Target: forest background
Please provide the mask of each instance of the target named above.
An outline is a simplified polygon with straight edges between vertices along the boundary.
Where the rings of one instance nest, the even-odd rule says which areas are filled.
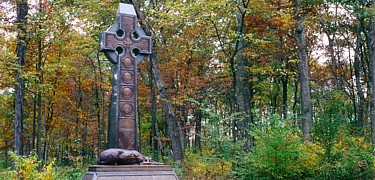
[[[375,112],[375,0],[220,0],[189,0],[179,1],[157,0],[125,1],[135,5],[140,25],[153,39],[153,54],[140,64],[138,71],[139,151],[155,160],[173,165],[180,179],[281,179],[285,178],[294,179],[306,178],[315,179],[374,179]],[[96,163],[98,153],[107,148],[108,113],[111,88],[111,65],[98,50],[98,35],[114,23],[119,0],[12,0],[2,0],[0,4],[0,124],[2,130],[0,136],[0,179],[16,178],[31,179],[80,179],[88,166]]]

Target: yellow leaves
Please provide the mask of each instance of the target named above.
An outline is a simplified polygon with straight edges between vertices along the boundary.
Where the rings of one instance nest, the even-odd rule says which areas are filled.
[[[35,164],[37,163],[37,159],[36,156],[30,157],[32,158],[25,159],[22,161],[22,157],[21,157],[14,155],[11,157],[15,159],[14,160],[20,164],[16,165],[16,169],[13,174],[12,179],[18,179],[16,178],[25,179],[33,179],[33,178],[35,171]],[[22,163],[20,163],[21,161]]]
[[[41,172],[38,172],[38,167],[40,162],[37,161],[37,157],[35,154],[28,157],[24,157],[18,156],[13,153],[11,153],[11,157],[15,162],[16,167],[12,174],[12,179],[14,180],[18,179],[31,180],[53,180],[55,175],[55,173],[53,169],[54,161],[53,161],[47,165],[44,165],[44,166]]]
[[[231,162],[219,161],[212,164],[202,161],[197,161],[192,169],[192,173],[196,175],[195,177],[198,178],[207,178],[209,179],[215,177],[220,177],[225,174],[229,174],[231,172],[232,164]]]
[[[350,136],[349,137],[345,137],[339,138],[336,142],[332,153],[335,154],[345,152],[343,155],[348,158],[350,158],[351,154],[349,153],[354,149],[371,152],[372,147],[370,142],[366,141],[364,137],[360,137]]]
[[[323,158],[323,156],[325,152],[324,148],[316,144],[312,143],[307,144],[303,143],[301,145],[300,143],[300,148],[301,152],[305,153],[305,155],[300,157],[299,159],[302,163],[301,164],[305,169],[318,170],[320,166],[320,164]]]
[[[184,172],[184,177],[187,179],[219,179],[232,177],[230,175],[232,172],[232,162],[225,160],[227,159],[219,158],[215,157],[216,152],[214,150],[210,150],[204,149],[201,157],[200,155],[189,152],[186,153],[185,163],[183,164]],[[209,157],[211,158],[206,158]]]
[[[42,171],[37,174],[38,179],[43,180],[54,180],[55,172],[53,170],[54,161],[48,164],[49,165],[44,165],[44,166],[42,170]]]
[[[282,12],[277,13],[273,18],[273,23],[282,30],[285,31],[289,31],[294,28],[295,24],[295,21],[293,17],[293,14],[289,13],[286,13],[282,11]]]

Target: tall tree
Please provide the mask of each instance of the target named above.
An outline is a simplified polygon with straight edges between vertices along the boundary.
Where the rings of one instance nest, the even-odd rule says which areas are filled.
[[[162,100],[163,108],[165,115],[168,127],[168,131],[171,139],[173,153],[174,161],[182,160],[183,158],[183,152],[182,145],[180,137],[180,133],[179,128],[177,123],[177,119],[172,108],[172,104],[169,97],[168,88],[163,78],[158,66],[157,59],[152,58],[153,68],[153,77]]]
[[[312,141],[311,133],[312,129],[312,123],[311,100],[310,93],[309,76],[308,59],[306,42],[305,37],[305,22],[302,1],[300,0],[295,0],[295,7],[296,33],[296,37],[298,48],[298,53],[300,61],[300,74],[299,79],[300,77],[301,99],[301,103],[302,107],[301,111],[302,127],[302,131],[304,135],[304,140],[308,142]]]
[[[360,131],[362,131],[363,125],[364,112],[365,104],[365,99],[361,84],[361,69],[360,62],[361,42],[362,41],[361,34],[361,19],[360,8],[360,3],[358,0],[356,3],[356,13],[358,21],[356,28],[356,43],[354,61],[354,66],[355,82],[357,90],[357,93],[359,101],[358,109],[357,124]]]
[[[26,44],[26,27],[25,29],[26,21],[26,16],[28,12],[28,4],[27,0],[17,0],[16,4],[17,10],[17,21],[18,25],[17,30],[18,30],[17,39],[17,69],[15,73],[16,82],[15,87],[15,118],[14,123],[15,131],[14,135],[15,141],[15,150],[16,154],[21,155],[23,154],[23,144],[22,140],[23,128],[23,122],[24,116],[23,118],[24,104],[24,84],[22,76],[25,62]]]
[[[245,69],[247,62],[243,54],[245,45],[244,32],[244,19],[246,14],[246,10],[251,2],[249,1],[238,0],[237,4],[238,8],[237,19],[237,27],[238,39],[236,43],[236,52],[237,50],[236,57],[236,78],[235,82],[236,82],[235,86],[237,106],[238,106],[238,111],[243,114],[244,118],[241,123],[239,123],[242,130],[242,136],[247,139],[246,148],[248,149],[252,147],[253,145],[252,137],[249,135],[248,131],[250,119],[252,118],[250,107],[250,96],[248,87],[249,87],[248,73],[246,69]]]
[[[372,86],[371,91],[372,95],[371,96],[371,102],[372,106],[371,113],[371,125],[372,129],[371,130],[372,140],[372,144],[375,148],[375,18],[373,13],[372,16],[370,19],[369,29],[370,47],[369,46],[370,54],[370,60],[371,70],[370,70],[372,74],[371,78],[371,82]],[[372,0],[371,3],[371,7],[374,8],[375,8],[375,0]]]

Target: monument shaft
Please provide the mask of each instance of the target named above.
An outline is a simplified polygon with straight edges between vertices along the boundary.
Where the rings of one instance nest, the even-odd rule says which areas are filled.
[[[99,50],[104,52],[106,56],[115,66],[113,72],[114,74],[113,89],[111,101],[111,107],[110,120],[115,122],[117,134],[115,134],[114,141],[115,147],[110,148],[119,148],[129,150],[137,150],[137,73],[136,75],[137,65],[144,57],[146,55],[151,53],[151,37],[145,36],[144,32],[137,25],[137,18],[133,6],[125,4],[121,4],[116,17],[116,24],[111,27],[100,35],[100,43]]]

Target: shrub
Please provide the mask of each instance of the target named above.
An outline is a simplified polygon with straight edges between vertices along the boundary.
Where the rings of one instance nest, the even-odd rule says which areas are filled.
[[[54,161],[53,161],[47,165],[44,165],[41,172],[38,172],[38,167],[40,163],[40,162],[37,161],[37,156],[34,154],[30,156],[17,156],[15,153],[11,152],[10,155],[13,160],[15,165],[15,169],[11,174],[11,179],[21,179],[28,180],[26,179],[35,180],[53,180],[55,175],[53,168]]]
[[[324,158],[324,161],[321,162],[321,168],[317,172],[317,177],[321,177],[325,179],[372,179],[374,170],[374,158],[372,155],[372,147],[370,143],[366,141],[363,137],[358,137],[351,135],[347,131],[341,130],[338,134],[336,141],[332,148],[331,158]]]
[[[242,172],[241,179],[295,179],[303,177],[303,158],[305,158],[305,154],[302,150],[303,145],[302,140],[299,135],[298,129],[293,126],[291,119],[282,121],[279,117],[275,115],[264,121],[262,125],[254,127],[254,131],[253,135],[255,139],[255,146],[251,152],[243,156],[245,157]]]
[[[189,151],[185,153],[185,161],[182,165],[184,179],[230,179],[232,174],[232,163],[224,158],[218,156],[217,152],[214,150],[204,150],[201,155],[193,153]]]

